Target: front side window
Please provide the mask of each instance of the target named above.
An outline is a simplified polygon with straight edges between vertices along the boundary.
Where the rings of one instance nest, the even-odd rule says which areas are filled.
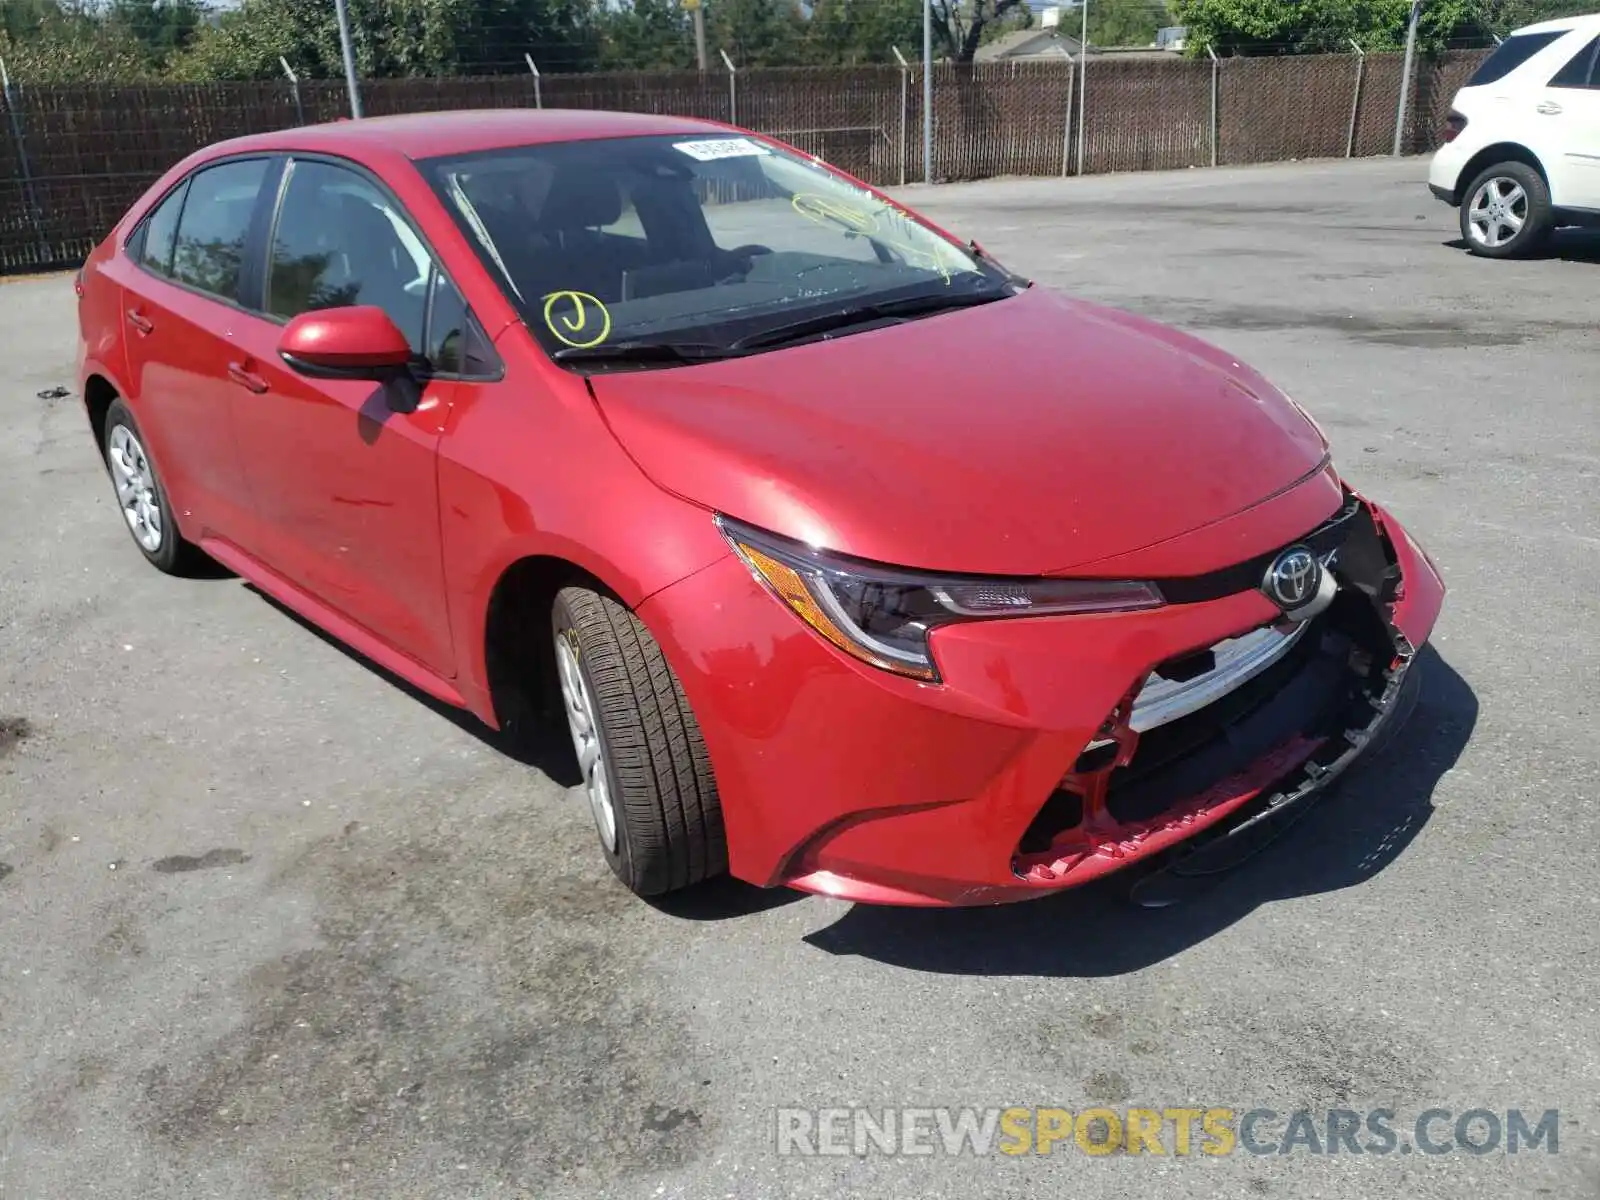
[[[192,177],[178,223],[170,276],[176,281],[229,301],[237,302],[243,254],[260,188],[269,166],[266,159],[254,159],[226,163],[201,170]]]
[[[1597,58],[1600,54],[1600,37],[1596,37],[1575,54],[1549,81],[1549,86],[1561,88],[1587,88],[1600,87],[1600,67],[1597,63]]]
[[[678,135],[633,137],[518,147],[421,163],[421,167],[541,344],[552,353],[647,340],[715,349],[771,328],[849,308],[949,296],[953,304],[1011,294],[1009,274],[820,164],[750,137]]]
[[[426,356],[434,373],[479,379],[499,375],[500,363],[487,338],[457,289],[445,275],[435,271],[428,325]]]
[[[187,187],[187,180],[172,191],[146,219],[138,244],[138,262],[152,273],[164,276],[171,274],[179,221]]]
[[[421,354],[432,264],[428,253],[403,216],[378,188],[357,172],[321,161],[303,159],[292,164],[274,229],[267,278],[267,312],[286,319],[308,311],[354,305],[372,305],[385,311],[409,340],[414,350]]]
[[[1465,86],[1478,86],[1499,81],[1527,61],[1535,54],[1564,35],[1564,31],[1554,31],[1513,35],[1505,39],[1474,73]]]

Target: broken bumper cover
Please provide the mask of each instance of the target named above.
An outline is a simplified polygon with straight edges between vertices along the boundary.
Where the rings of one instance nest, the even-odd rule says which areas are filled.
[[[1341,590],[1333,606],[1297,631],[1289,649],[1265,654],[1262,630],[1285,629],[1282,612],[1255,587],[1143,612],[970,623],[941,627],[933,641],[944,684],[920,684],[846,661],[771,600],[736,559],[725,560],[651,598],[639,611],[671,656],[702,726],[721,794],[733,874],[761,886],[783,885],[862,902],[921,905],[993,904],[1030,898],[1077,885],[1236,830],[1229,854],[1325,789],[1405,715],[1408,677],[1441,609],[1444,587],[1436,569],[1403,529],[1379,507],[1353,497],[1361,534],[1330,557]],[[1255,658],[1232,687],[1213,697],[1193,688],[1166,687],[1163,704],[1137,703],[1142,691],[1162,700],[1162,666],[1219,650],[1217,662]]]

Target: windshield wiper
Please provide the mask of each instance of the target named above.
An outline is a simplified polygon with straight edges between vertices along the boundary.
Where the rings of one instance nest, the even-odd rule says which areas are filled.
[[[937,312],[986,304],[1015,295],[1009,288],[996,288],[978,292],[955,293],[945,292],[920,295],[904,299],[851,306],[828,313],[759,331],[733,341],[728,348],[734,351],[745,351],[782,345],[842,329],[875,321],[931,315]]]
[[[561,362],[631,363],[695,363],[737,357],[739,352],[731,348],[707,343],[664,342],[631,340],[580,347],[564,347],[553,352],[551,358]]]

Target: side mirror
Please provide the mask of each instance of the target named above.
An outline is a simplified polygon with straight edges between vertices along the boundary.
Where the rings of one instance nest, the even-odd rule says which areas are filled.
[[[294,317],[285,328],[277,346],[280,356],[293,370],[308,377],[355,380],[387,380],[405,372],[414,356],[405,336],[382,309],[374,306],[350,306],[310,311]]]

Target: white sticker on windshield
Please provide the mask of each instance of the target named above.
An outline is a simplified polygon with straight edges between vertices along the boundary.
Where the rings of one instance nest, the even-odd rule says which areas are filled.
[[[736,137],[732,138],[715,139],[676,143],[675,148],[695,159],[704,162],[727,158],[770,155],[767,149],[747,138]]]

